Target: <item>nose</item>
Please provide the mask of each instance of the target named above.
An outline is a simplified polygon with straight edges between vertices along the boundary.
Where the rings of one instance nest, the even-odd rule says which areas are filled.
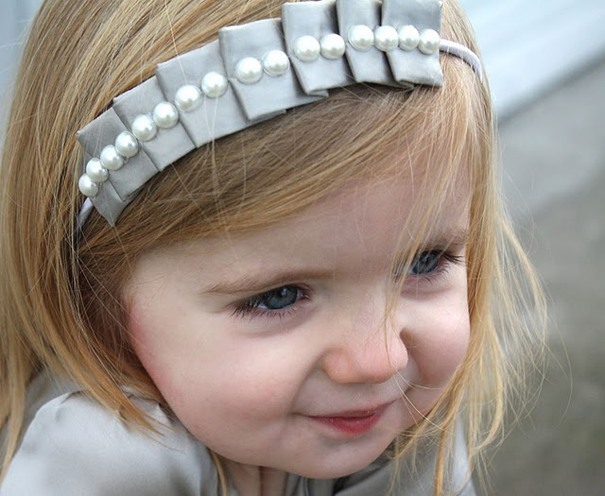
[[[373,324],[364,319],[360,319],[357,324],[346,325],[344,329],[337,333],[338,339],[323,356],[323,369],[332,381],[339,383],[372,383],[377,384],[386,382],[405,368],[408,362],[408,351],[403,338],[403,330],[399,328],[394,318],[386,318],[382,315],[380,320],[376,319]]]

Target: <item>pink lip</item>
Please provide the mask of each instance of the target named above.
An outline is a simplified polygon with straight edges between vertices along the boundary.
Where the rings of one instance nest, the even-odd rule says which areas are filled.
[[[341,412],[326,416],[314,416],[308,417],[313,420],[329,427],[341,433],[354,436],[358,436],[368,432],[379,422],[390,403],[376,408],[364,410]]]

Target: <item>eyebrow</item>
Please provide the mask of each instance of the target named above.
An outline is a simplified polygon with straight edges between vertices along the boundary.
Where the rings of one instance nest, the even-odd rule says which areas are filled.
[[[274,274],[268,273],[273,269],[264,269],[260,267],[253,269],[239,277],[229,280],[222,281],[202,289],[201,293],[212,296],[217,295],[257,294],[287,285],[312,280],[329,280],[335,278],[335,271],[330,268],[310,268],[277,270]],[[444,251],[451,247],[460,248],[466,245],[469,237],[468,230],[457,230],[437,232],[434,236],[430,236],[419,244],[419,251],[424,248]],[[398,256],[394,258],[404,260],[407,256]]]
[[[469,239],[469,233],[468,229],[453,229],[448,231],[438,232],[428,236],[427,239],[418,244],[421,247],[428,247],[430,246],[439,249],[446,249],[449,247],[461,247],[467,244]]]
[[[334,271],[329,269],[319,269],[289,270],[277,272],[269,276],[266,270],[255,269],[232,281],[222,281],[202,290],[203,294],[213,295],[247,293],[259,293],[283,286],[289,284],[295,284],[296,282],[314,280],[325,280],[334,278]]]

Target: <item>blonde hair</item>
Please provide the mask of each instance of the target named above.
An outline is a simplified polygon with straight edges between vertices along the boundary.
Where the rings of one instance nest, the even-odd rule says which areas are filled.
[[[124,310],[118,297],[140,252],[154,247],[228,230],[253,230],[287,218],[355,179],[401,173],[410,156],[443,157],[431,170],[436,185],[428,193],[436,210],[442,195],[458,181],[463,163],[471,185],[471,218],[468,249],[468,280],[472,331],[468,355],[439,404],[422,424],[396,442],[396,454],[411,450],[421,434],[437,434],[441,440],[435,492],[440,495],[445,487],[454,422],[463,415],[471,459],[498,435],[510,390],[523,382],[524,359],[532,343],[531,309],[541,302],[538,284],[503,212],[493,160],[494,127],[488,89],[462,61],[442,55],[445,84],[442,89],[399,90],[361,85],[337,91],[326,101],[304,107],[190,153],[147,184],[123,214],[115,229],[93,212],[78,243],[74,225],[82,199],[76,188],[83,157],[74,134],[111,104],[112,98],[152,76],[156,64],[215,39],[219,27],[278,16],[282,0],[249,0],[237,2],[174,0],[46,0],[40,10],[29,37],[17,83],[2,158],[0,324],[0,423],[7,426],[3,473],[17,449],[22,431],[26,391],[31,378],[44,367],[80,383],[91,397],[141,428],[153,427],[121,390],[124,385],[133,386],[152,399],[163,400],[129,346],[124,327]],[[443,2],[443,36],[478,50],[459,6],[453,0]],[[389,170],[374,170],[396,146],[406,152],[400,161],[391,159]]]

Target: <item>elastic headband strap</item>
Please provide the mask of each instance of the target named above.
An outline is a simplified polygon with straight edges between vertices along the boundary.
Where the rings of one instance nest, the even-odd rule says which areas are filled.
[[[269,19],[219,29],[218,40],[158,65],[155,76],[114,99],[113,106],[77,133],[77,138],[84,149],[85,167],[79,181],[79,189],[87,198],[78,217],[78,229],[82,228],[93,207],[112,225],[141,188],[150,178],[193,150],[222,137],[235,133],[294,108],[328,98],[328,90],[360,83],[369,83],[401,88],[422,85],[440,87],[443,82],[439,51],[461,58],[482,78],[481,63],[477,55],[464,46],[440,38],[441,2],[436,0],[321,0],[283,4],[281,19]]]
[[[480,81],[483,81],[483,70],[481,61],[477,55],[467,47],[456,42],[441,39],[440,44],[440,52],[454,56],[462,60],[473,69]]]

